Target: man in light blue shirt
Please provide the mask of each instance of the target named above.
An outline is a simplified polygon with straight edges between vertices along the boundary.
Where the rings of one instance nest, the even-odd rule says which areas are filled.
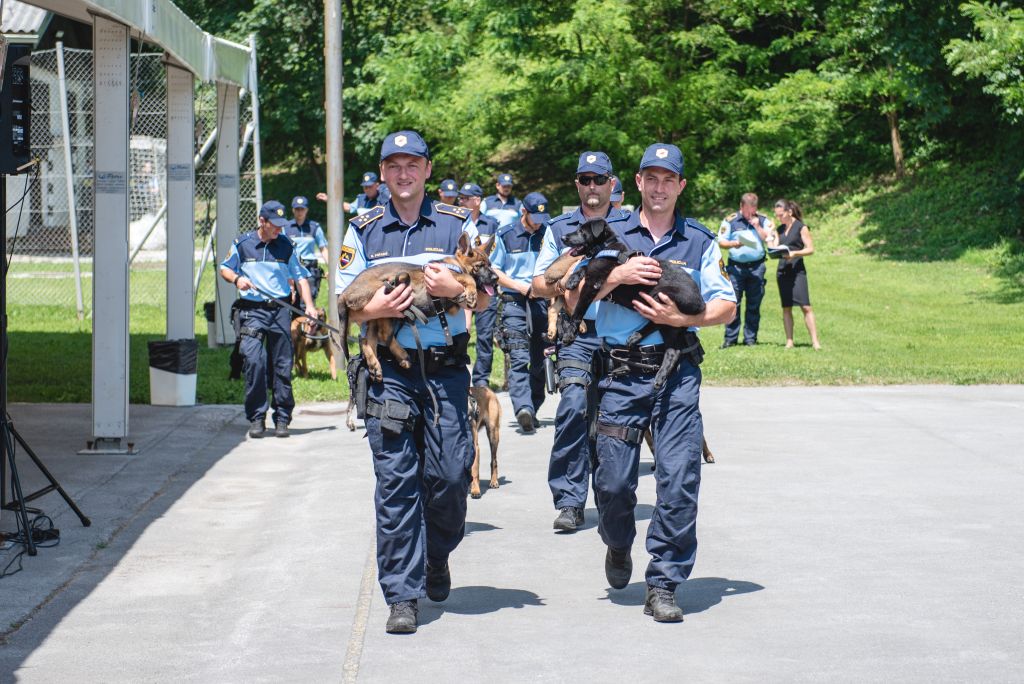
[[[745,294],[747,299],[744,320],[744,345],[751,346],[756,345],[760,314],[760,306],[765,292],[765,245],[774,229],[773,222],[764,215],[758,213],[758,197],[753,193],[745,193],[741,198],[740,211],[729,215],[723,220],[719,230],[718,240],[720,247],[728,249],[729,261],[727,271],[737,298],[737,308],[735,317],[725,328],[724,340],[721,347],[723,349],[736,345],[739,339],[740,327],[740,310]]]

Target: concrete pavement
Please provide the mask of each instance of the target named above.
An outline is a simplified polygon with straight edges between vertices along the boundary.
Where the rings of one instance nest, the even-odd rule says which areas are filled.
[[[0,581],[1,681],[462,681],[641,681],[689,679],[719,681],[859,681],[1024,680],[1024,503],[1024,387],[923,387],[709,388],[702,399],[707,435],[719,463],[703,467],[697,567],[678,595],[687,617],[682,625],[658,625],[642,615],[644,553],[641,543],[655,495],[646,448],[641,466],[634,582],[621,592],[607,589],[594,508],[587,509],[587,529],[571,536],[554,535],[546,474],[554,399],[539,411],[546,424],[535,436],[518,435],[506,395],[500,456],[501,487],[470,503],[466,539],[452,557],[453,591],[445,604],[422,603],[420,633],[399,638],[382,632],[387,612],[373,573],[373,472],[362,431],[348,433],[335,406],[305,406],[290,440],[244,440],[245,422],[232,406],[175,410],[133,406],[132,423],[143,453],[121,461],[72,455],[88,426],[88,406],[16,406],[12,412],[43,458],[95,522],[84,530],[53,493],[38,502],[62,529],[62,544],[24,562],[24,571]],[[204,420],[199,436],[181,426]]]

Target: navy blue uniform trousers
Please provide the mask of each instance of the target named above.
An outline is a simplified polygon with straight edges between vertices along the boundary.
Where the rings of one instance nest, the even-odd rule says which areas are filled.
[[[505,300],[503,304],[502,325],[510,347],[509,392],[515,413],[525,407],[535,413],[540,407],[545,398],[544,357],[545,341],[544,332],[547,326],[547,304],[545,300],[529,299],[529,308],[531,319],[530,328],[528,326],[523,298],[518,298],[514,301]]]
[[[738,342],[740,330],[741,306],[745,294],[746,296],[746,306],[744,314],[744,342],[756,342],[760,318],[760,307],[765,291],[765,262],[762,261],[756,265],[744,264],[731,261],[727,267],[727,272],[736,294],[737,302],[735,318],[725,327],[725,342]]]
[[[379,582],[388,604],[425,597],[425,562],[441,566],[464,537],[471,466],[474,456],[468,418],[469,371],[464,367],[442,368],[426,378],[437,397],[440,410],[439,424],[435,426],[433,406],[416,362],[408,371],[400,369],[390,361],[382,361],[383,381],[369,385],[368,399],[382,404],[387,400],[397,401],[411,408],[416,424],[413,431],[394,432],[382,430],[380,418],[366,417],[366,429],[372,453],[376,483],[375,495],[377,534],[377,557]]]
[[[561,394],[556,414],[554,438],[549,464],[548,481],[553,498],[555,508],[572,507],[584,508],[587,499],[591,457],[593,446],[588,434],[587,386],[575,383],[564,384],[567,378],[580,378],[588,385],[592,380],[592,372],[572,367],[562,367],[558,371]],[[576,338],[571,344],[558,348],[558,359],[575,361],[591,365],[595,351],[601,347],[601,339],[597,337],[594,321],[587,321],[587,331]]]
[[[657,501],[648,530],[646,546],[651,558],[646,573],[647,584],[673,590],[689,576],[695,560],[697,547],[696,524],[703,432],[699,403],[701,372],[687,361],[683,361],[661,389],[654,390],[652,374],[634,372],[621,376],[606,376],[599,383],[601,393],[599,423],[652,430],[655,448]],[[635,510],[640,445],[598,433],[596,442],[597,464],[594,476],[594,490],[599,513],[599,534],[607,546],[620,549],[630,548],[636,535]]]
[[[248,421],[263,421],[268,409],[268,384],[272,387],[274,403],[274,422],[288,424],[295,404],[291,384],[291,372],[293,360],[293,350],[290,332],[291,315],[289,310],[275,306],[275,308],[244,309],[239,312],[240,327],[262,332],[265,341],[251,335],[242,335],[239,344],[239,351],[243,358],[243,370],[245,382],[245,413]]]
[[[475,312],[476,344],[476,360],[472,374],[472,386],[488,386],[492,368],[494,331],[496,323],[498,298],[492,296],[490,304],[484,311]]]

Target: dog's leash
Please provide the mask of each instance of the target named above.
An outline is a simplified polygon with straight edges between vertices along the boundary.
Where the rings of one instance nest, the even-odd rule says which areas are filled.
[[[304,310],[271,296],[253,283],[250,278],[250,288],[267,302],[274,303],[295,313],[305,318],[311,322],[339,335],[343,333],[337,328],[317,318],[309,318]]]

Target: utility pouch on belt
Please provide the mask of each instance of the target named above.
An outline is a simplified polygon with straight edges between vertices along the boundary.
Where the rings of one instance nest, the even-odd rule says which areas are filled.
[[[365,419],[367,411],[368,381],[368,369],[364,358],[361,354],[351,358],[347,365],[346,372],[348,379],[351,396],[355,403],[357,419]]]
[[[366,406],[366,416],[379,418],[382,430],[395,434],[399,434],[405,431],[412,432],[415,425],[415,420],[412,416],[412,410],[410,406],[401,402],[388,399],[382,404],[373,400],[368,400]]]
[[[554,394],[558,389],[554,356],[555,352],[554,346],[545,350],[544,364],[545,378],[545,386],[548,394]]]
[[[588,426],[588,439],[592,441],[597,437],[598,418],[600,403],[599,386],[600,382],[607,373],[607,360],[605,350],[599,349],[593,354],[592,371],[592,380],[586,389]]]
[[[230,314],[230,318],[235,337],[235,342],[229,360],[229,380],[240,380],[243,369],[243,360],[240,350],[241,326],[241,311],[239,303],[242,299],[237,299],[232,305]]]

